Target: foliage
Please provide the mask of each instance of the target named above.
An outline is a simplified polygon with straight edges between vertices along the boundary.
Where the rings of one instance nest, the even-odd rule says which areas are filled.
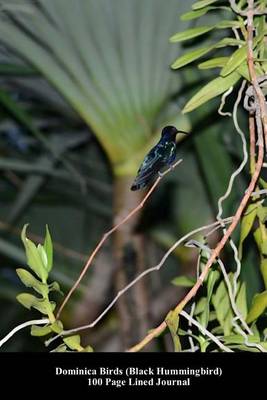
[[[237,259],[237,251],[232,241],[232,247],[235,252],[235,258],[237,271],[227,274],[221,261],[210,269],[204,283],[204,287],[192,306],[190,315],[196,318],[200,325],[218,338],[231,349],[246,351],[266,351],[267,345],[265,331],[261,328],[266,318],[267,299],[266,294],[267,271],[266,256],[266,209],[259,197],[255,194],[242,217],[239,238],[239,259]],[[181,56],[172,64],[172,68],[178,69],[198,60],[211,52],[215,52],[215,57],[198,64],[198,69],[219,69],[219,75],[208,82],[205,86],[198,90],[182,109],[184,113],[193,111],[215,97],[225,93],[228,89],[234,90],[241,78],[245,78],[249,85],[250,79],[247,62],[247,34],[245,18],[233,13],[231,7],[222,6],[219,1],[200,1],[192,5],[192,11],[181,16],[183,20],[195,20],[211,12],[226,13],[229,19],[224,19],[214,25],[201,25],[176,34],[170,38],[171,43],[188,40],[204,35],[214,30],[230,28],[235,37],[223,37],[217,42],[192,50]],[[260,255],[260,270],[265,290],[259,293],[254,294],[250,307],[246,295],[246,282],[242,282],[238,271],[242,266],[243,247],[251,233],[253,233]],[[258,76],[264,75],[267,71],[265,37],[266,39],[266,18],[264,13],[254,17],[256,33],[253,44],[255,69]],[[214,341],[208,336],[191,328],[186,330],[179,328],[177,323],[176,336],[170,327],[172,338],[180,335],[189,336],[197,343],[201,351],[206,351],[209,346],[214,345]],[[187,277],[180,276],[172,281],[175,285],[194,286],[194,281],[190,281]],[[199,258],[201,268],[197,272],[197,279],[203,265],[203,255],[201,250]],[[255,169],[255,160],[252,154],[251,165],[251,175]],[[265,7],[265,1],[259,1],[260,6]],[[265,188],[265,182],[261,179],[260,184]],[[237,46],[237,50],[230,50],[233,46]],[[256,268],[255,262],[250,267]],[[206,257],[204,264],[208,261]],[[249,328],[247,324],[252,324]]]
[[[19,287],[11,272],[15,265],[24,263],[24,255],[18,244],[13,223],[17,220],[19,226],[30,220],[35,232],[47,222],[56,236],[54,243],[55,269],[47,270],[47,248],[33,245],[35,257],[30,263],[36,272],[19,269],[20,278],[42,297],[19,297],[28,306],[40,311],[44,300],[51,319],[47,327],[33,327],[32,334],[51,335],[54,315],[49,279],[59,281],[64,290],[72,285],[87,254],[112,221],[112,173],[116,176],[134,174],[142,157],[157,139],[161,125],[172,123],[185,130],[192,126],[193,136],[178,150],[186,162],[166,178],[167,183],[154,194],[141,227],[154,241],[155,253],[150,262],[173,244],[177,236],[208,222],[217,211],[217,201],[225,190],[232,172],[243,156],[238,136],[234,134],[232,119],[218,118],[215,99],[233,87],[233,94],[226,100],[230,109],[241,79],[249,80],[246,58],[246,27],[242,18],[233,14],[230,7],[219,1],[198,1],[178,20],[178,14],[187,10],[190,2],[179,2],[179,11],[176,0],[156,1],[75,1],[75,7],[69,7],[61,0],[26,1],[27,9],[16,9],[17,3],[5,5],[0,26],[1,42],[15,53],[8,54],[8,62],[1,63],[0,72],[3,83],[0,94],[1,112],[1,133],[5,128],[6,122],[17,129],[19,136],[30,141],[26,152],[14,148],[20,141],[16,139],[11,147],[1,135],[0,169],[3,175],[1,206],[3,222],[10,222],[0,241],[0,250],[3,261],[1,268],[1,310],[12,310],[2,313],[1,326],[11,326],[26,316],[14,302]],[[266,346],[263,328],[266,317],[266,288],[267,280],[265,210],[264,203],[256,196],[243,215],[239,237],[236,233],[234,239],[239,245],[239,255],[242,259],[242,269],[235,301],[246,317],[253,335],[248,335],[249,341]],[[256,347],[249,346],[234,325],[229,292],[217,263],[207,277],[195,303],[193,317],[231,349],[257,351]],[[190,333],[183,317],[171,311],[166,319],[176,350],[186,349],[190,335],[202,351],[219,351],[210,338],[193,326]],[[160,279],[160,289],[172,279],[178,284],[192,285],[196,278],[177,277],[177,262],[195,268],[193,250],[180,246]],[[264,16],[259,15],[254,18],[258,33],[254,45],[257,75],[266,72],[266,56],[262,38],[266,33]],[[249,172],[244,171],[224,204],[224,215],[231,215],[244,191]],[[79,302],[75,296],[65,316],[64,324],[73,320],[79,303],[87,301],[88,285],[94,282],[94,270],[79,287]],[[66,338],[56,351],[74,350],[82,351],[79,337]],[[116,321],[112,313],[110,320],[104,322],[103,330],[112,337]],[[100,303],[103,308],[112,291],[108,284]],[[231,254],[225,251],[225,264],[234,270]],[[151,292],[161,297],[158,284],[151,280]],[[247,115],[239,110],[240,125],[247,126]],[[15,350],[27,349],[26,338]],[[108,157],[111,172],[102,153],[102,147]],[[181,105],[185,113],[194,112],[182,117],[180,112]],[[12,172],[20,185],[14,186]],[[231,283],[233,278],[232,272],[226,271]],[[262,266],[256,269],[257,256]],[[223,302],[217,301],[222,292]],[[173,61],[173,72],[168,68]],[[263,188],[265,183],[262,179],[259,184]],[[184,55],[180,54],[183,45]]]
[[[64,330],[62,322],[55,318],[54,311],[56,306],[55,302],[50,300],[50,293],[55,291],[62,294],[59,284],[55,281],[49,284],[47,281],[51,270],[53,266],[53,246],[50,234],[47,225],[46,228],[46,234],[43,246],[39,244],[36,246],[26,235],[27,224],[25,225],[21,234],[21,238],[25,248],[28,267],[34,272],[34,275],[25,269],[20,268],[16,270],[20,279],[25,286],[31,288],[42,297],[28,293],[21,293],[17,296],[17,300],[26,308],[29,309],[33,308],[40,312],[43,315],[47,315],[49,319],[49,323],[42,327],[35,325],[31,325],[31,335],[40,337],[55,334],[60,334]],[[92,350],[91,346],[82,347],[80,342],[81,340],[79,335],[65,337],[62,341],[65,342],[52,351],[57,352],[76,351],[83,352],[91,352]]]

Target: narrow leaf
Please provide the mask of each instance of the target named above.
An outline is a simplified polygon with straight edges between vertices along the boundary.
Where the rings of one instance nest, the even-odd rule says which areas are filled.
[[[251,230],[254,223],[255,218],[257,215],[257,205],[253,204],[250,204],[247,208],[245,214],[242,219],[241,222],[240,236],[239,249],[239,257],[241,260],[242,256],[243,242],[244,242]]]
[[[247,283],[243,282],[239,290],[236,301],[237,308],[240,312],[244,319],[246,319],[248,311],[247,308],[247,303],[246,288],[246,284]]]
[[[220,77],[216,78],[210,82],[206,85],[189,100],[182,111],[184,113],[190,112],[215,97],[222,94],[226,91],[232,86],[240,79],[240,75],[234,72],[226,77]]]
[[[228,57],[218,57],[206,61],[199,64],[198,67],[200,69],[208,69],[213,68],[222,67],[227,63]]]
[[[266,309],[267,305],[267,290],[263,292],[255,295],[252,301],[252,304],[246,319],[247,323],[250,323],[257,319],[264,311]]]
[[[260,268],[262,276],[264,281],[265,289],[267,289],[267,259],[264,257],[262,257],[261,260]]]
[[[171,66],[174,69],[178,69],[190,63],[203,56],[213,49],[213,46],[208,46],[210,47],[206,47],[194,50],[191,52],[185,54],[178,58]]]
[[[172,338],[174,345],[174,351],[176,352],[180,352],[181,350],[181,345],[179,337],[177,333],[179,324],[179,318],[176,311],[171,310],[168,314],[165,320],[169,328]]]
[[[53,263],[53,246],[51,236],[47,224],[46,227],[46,233],[44,245],[44,249],[46,253],[47,259],[47,268],[48,272],[52,269]]]
[[[33,270],[42,281],[44,283],[46,282],[48,275],[47,271],[40,255],[35,245],[31,240],[26,237],[26,230],[28,225],[24,225],[23,230],[22,228],[21,238],[24,244],[26,252],[27,262],[28,266]]]
[[[233,53],[226,64],[221,71],[221,76],[224,77],[230,74],[238,68],[245,60],[247,56],[247,48],[246,46],[242,46]]]
[[[208,11],[213,10],[216,8],[214,7],[205,7],[200,9],[192,11],[182,14],[180,18],[182,21],[186,21],[198,18],[206,14]]]
[[[172,42],[173,43],[191,39],[204,34],[214,29],[214,26],[202,26],[200,27],[193,28],[180,32],[179,32],[174,35],[170,38],[170,42]]]
[[[218,1],[216,0],[202,0],[198,1],[192,5],[192,9],[195,10],[197,10],[207,6],[216,2]]]

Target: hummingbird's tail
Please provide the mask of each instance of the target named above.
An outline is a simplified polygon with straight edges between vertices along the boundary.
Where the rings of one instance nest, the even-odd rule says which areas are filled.
[[[148,184],[153,178],[156,175],[154,174],[149,174],[146,176],[142,176],[144,177],[137,176],[133,183],[131,187],[131,190],[134,191],[139,190],[145,188]]]

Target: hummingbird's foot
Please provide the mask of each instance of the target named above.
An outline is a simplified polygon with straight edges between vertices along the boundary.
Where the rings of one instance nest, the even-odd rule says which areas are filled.
[[[162,174],[159,170],[158,172],[158,176],[161,177],[163,176],[163,172]]]

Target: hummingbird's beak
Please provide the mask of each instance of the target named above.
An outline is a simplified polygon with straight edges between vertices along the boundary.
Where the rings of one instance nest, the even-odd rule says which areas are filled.
[[[181,131],[183,130],[178,130],[178,133],[187,134],[185,135],[189,134],[189,132]]]

